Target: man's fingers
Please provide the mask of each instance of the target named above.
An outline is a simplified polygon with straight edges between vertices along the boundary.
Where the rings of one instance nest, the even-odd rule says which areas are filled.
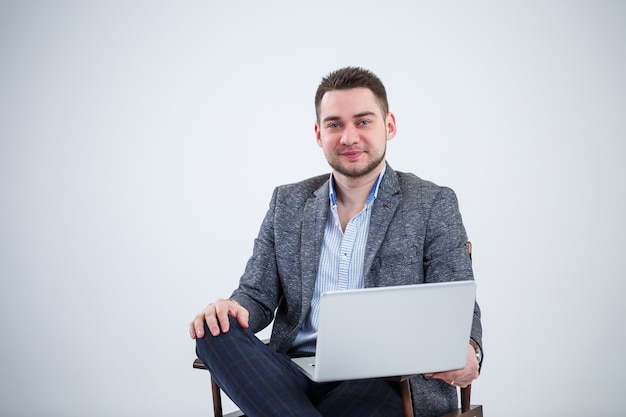
[[[239,325],[243,328],[248,328],[249,324],[249,312],[244,308],[239,305],[238,304],[238,309],[236,317]]]
[[[226,333],[230,330],[229,316],[237,319],[239,325],[243,328],[248,328],[248,320],[249,314],[247,310],[234,300],[228,300],[220,299],[215,304],[215,314],[222,332]]]
[[[474,348],[470,345],[468,345],[468,353],[466,365],[463,369],[454,370],[441,372],[437,372],[424,374],[425,377],[428,377],[440,379],[451,385],[463,388],[472,383],[473,380],[477,379],[479,375],[478,372],[479,367]]]
[[[231,307],[234,303],[224,300],[220,299],[215,305],[215,315],[220,328],[223,333],[227,333],[229,330],[229,315],[231,315]],[[216,336],[219,332],[219,330],[217,334],[211,332]]]
[[[200,338],[204,337],[204,323],[208,314],[208,311],[211,305],[209,305],[200,313],[196,315],[191,323],[190,322],[189,329],[190,337],[193,339]]]
[[[205,321],[210,333],[214,336],[218,336],[219,334],[228,332],[230,327],[229,316],[235,317],[242,328],[248,328],[249,312],[235,301],[220,299],[213,303],[209,304],[204,310],[195,317],[189,327],[189,332],[192,339],[200,338],[204,337],[204,325]]]
[[[218,336],[220,333],[220,326],[219,319],[217,316],[217,308],[216,304],[209,304],[205,310],[205,314],[204,319],[210,332],[214,336]]]
[[[196,317],[193,324],[196,337],[200,338],[204,337],[204,321],[203,317]]]
[[[196,331],[194,322],[192,321],[189,326],[189,332],[190,336],[192,339],[196,339],[196,337],[200,337],[202,336],[198,336]]]
[[[472,383],[473,380],[478,377],[472,373],[464,369],[463,370],[440,372],[436,373],[424,374],[424,376],[440,379],[449,384],[454,386],[463,388]]]

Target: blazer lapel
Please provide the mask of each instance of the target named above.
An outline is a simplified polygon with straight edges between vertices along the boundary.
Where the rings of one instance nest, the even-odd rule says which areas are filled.
[[[328,181],[321,187],[315,191],[314,196],[308,199],[304,208],[301,241],[301,259],[300,259],[302,271],[302,308],[301,317],[304,317],[304,313],[309,309],[314,290],[321,253],[321,249],[325,227],[329,209],[329,187]]]
[[[373,204],[368,235],[364,264],[365,282],[365,287],[373,287],[379,285],[375,277],[370,276],[369,272],[376,255],[379,251],[391,221],[394,215],[401,197],[400,191],[400,187],[397,175],[388,165],[379,188],[377,197]]]

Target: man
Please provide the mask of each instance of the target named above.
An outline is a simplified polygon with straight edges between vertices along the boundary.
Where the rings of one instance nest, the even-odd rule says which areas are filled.
[[[409,174],[394,171],[385,161],[386,143],[396,135],[395,117],[389,110],[384,85],[374,74],[361,68],[347,67],[330,73],[322,80],[315,97],[316,117],[315,136],[332,170],[331,174],[276,188],[239,286],[227,300],[221,299],[208,305],[190,324],[190,334],[197,342],[197,353],[222,389],[249,416],[402,416],[401,399],[396,387],[384,379],[315,383],[307,379],[291,362],[291,357],[314,354],[320,293],[331,290],[473,279],[470,259],[465,245],[467,238],[454,192]],[[457,407],[456,386],[466,386],[478,377],[482,338],[479,308],[476,304],[465,369],[413,377],[411,383],[416,416],[439,416]],[[274,320],[269,348],[253,335]],[[392,319],[394,311],[380,311]]]

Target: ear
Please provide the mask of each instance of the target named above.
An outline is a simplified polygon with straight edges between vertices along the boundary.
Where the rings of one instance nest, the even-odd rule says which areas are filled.
[[[397,132],[395,117],[393,113],[389,112],[385,120],[386,124],[387,136],[387,140],[390,140],[394,138]]]
[[[317,122],[316,121],[314,128],[316,139],[317,143],[319,147],[322,147],[321,138],[321,133],[320,128]]]

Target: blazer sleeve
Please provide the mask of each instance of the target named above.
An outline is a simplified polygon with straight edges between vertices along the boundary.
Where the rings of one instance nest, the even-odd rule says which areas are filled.
[[[252,332],[257,332],[268,326],[274,318],[274,312],[281,298],[280,286],[277,268],[274,231],[278,189],[275,189],[268,210],[262,223],[257,237],[254,241],[253,252],[247,263],[243,274],[240,279],[238,288],[230,296],[249,311],[249,325]]]
[[[424,245],[424,282],[433,282],[465,280],[473,280],[472,262],[466,246],[467,236],[462,220],[456,195],[450,188],[441,187],[433,201],[426,226],[426,233]],[[481,309],[476,301],[474,309],[474,315],[472,324],[471,337],[480,347],[484,357],[482,342]]]

